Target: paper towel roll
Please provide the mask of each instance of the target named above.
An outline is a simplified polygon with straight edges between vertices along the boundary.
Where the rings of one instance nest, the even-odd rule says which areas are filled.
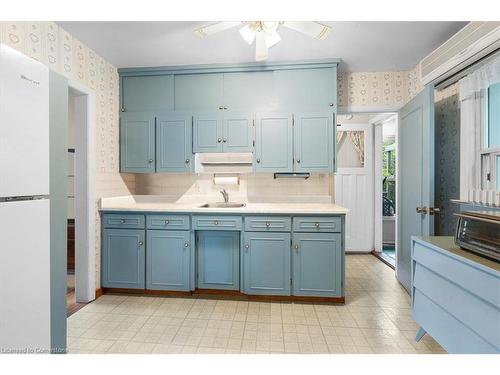
[[[217,185],[238,185],[239,181],[239,180],[238,176],[214,176],[214,184]]]

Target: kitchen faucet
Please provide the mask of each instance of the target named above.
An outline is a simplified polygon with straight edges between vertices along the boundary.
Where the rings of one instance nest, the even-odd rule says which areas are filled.
[[[229,195],[225,189],[222,189],[220,192],[222,195],[224,199],[224,202],[227,203],[229,202]]]

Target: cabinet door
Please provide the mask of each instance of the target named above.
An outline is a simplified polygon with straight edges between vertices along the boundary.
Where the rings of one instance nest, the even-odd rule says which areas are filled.
[[[239,111],[251,109],[255,111],[268,112],[274,109],[273,95],[274,87],[274,71],[263,71],[261,72],[246,72],[224,73],[224,106],[231,111]]]
[[[194,164],[192,160],[192,116],[183,114],[173,113],[167,113],[156,116],[156,172],[187,172],[191,171]]]
[[[256,131],[255,160],[254,164],[257,172],[293,172],[293,151],[292,116],[289,114],[264,114],[257,116],[255,131]]]
[[[341,296],[342,268],[343,257],[342,252],[341,233],[294,233],[292,246],[293,258],[293,295],[300,296],[319,296],[332,297]]]
[[[209,112],[211,113],[197,114],[193,117],[193,152],[222,152],[223,150],[222,142],[223,134],[223,119],[222,112]]]
[[[166,111],[174,109],[174,80],[173,75],[161,75],[157,76],[122,77],[122,110],[129,112],[136,111]]]
[[[219,110],[219,107],[223,106],[223,73],[206,73],[204,74],[197,74],[175,75],[175,90],[174,94],[175,98],[175,110],[192,111],[208,111]]]
[[[337,106],[337,74],[335,66],[330,68],[303,69],[283,70],[277,70],[274,74],[274,99],[277,110],[287,111],[291,110],[306,111],[314,111],[335,110]]]
[[[145,230],[120,229],[104,229],[102,242],[102,287],[144,289],[145,285]]]
[[[250,113],[224,112],[223,129],[223,152],[251,152],[253,149],[253,141],[254,137],[253,126],[253,115]]]
[[[198,266],[198,288],[207,289],[216,289],[239,290],[239,259],[240,247],[239,232],[209,231],[198,231],[197,236]]]
[[[190,291],[190,231],[147,230],[147,244],[146,289],[161,290]]]
[[[317,113],[298,113],[294,115],[294,158],[295,162],[294,169],[297,172],[333,172],[335,153],[335,125],[333,112],[319,112]]]
[[[243,276],[244,288],[244,293],[249,294],[282,295],[290,295],[290,233],[244,232],[244,238],[243,261],[244,272]]]
[[[155,119],[154,114],[146,112],[127,112],[122,114],[120,128],[120,162],[121,172],[144,173],[151,173],[155,171]]]

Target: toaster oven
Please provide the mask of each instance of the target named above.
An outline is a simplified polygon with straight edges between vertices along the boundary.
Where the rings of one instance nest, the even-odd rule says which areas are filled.
[[[459,218],[455,238],[455,243],[462,248],[477,254],[494,260],[500,263],[500,212],[491,211],[465,211],[457,215]]]

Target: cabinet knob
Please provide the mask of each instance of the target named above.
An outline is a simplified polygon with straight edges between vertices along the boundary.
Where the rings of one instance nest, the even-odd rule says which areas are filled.
[[[219,107],[219,110],[223,110],[224,108],[221,104]]]
[[[298,244],[297,244],[295,245],[294,246],[295,251],[296,250],[297,253],[299,248]]]
[[[221,143],[222,139],[220,138],[218,138],[217,141],[219,143]]]
[[[165,220],[165,224],[168,225],[169,224],[169,220],[167,220],[169,219]]]
[[[141,246],[143,246],[144,242],[143,244],[143,241],[139,241],[138,245]]]
[[[187,164],[191,163],[190,162],[190,159],[186,159],[185,162]]]
[[[148,162],[149,163],[153,163],[154,160],[153,159],[149,159]]]
[[[260,159],[256,159],[256,162],[259,163],[260,163],[261,160]]]
[[[297,163],[300,164],[301,160],[300,162],[300,159],[297,159]]]
[[[214,222],[214,225],[218,225],[219,223],[216,219]]]
[[[122,219],[120,220],[121,224],[123,224],[127,221],[124,219]]]
[[[249,245],[247,244],[244,246],[246,251],[248,251],[249,247]]]
[[[226,110],[229,108],[226,106],[224,106],[223,109]]]
[[[227,139],[225,137],[223,140],[223,143],[226,143],[227,141]]]
[[[189,243],[186,242],[184,245],[184,247],[189,247]]]
[[[315,223],[316,228],[319,229],[320,225],[319,223]]]
[[[126,111],[124,107],[122,107],[121,110],[121,112],[125,112]]]
[[[334,103],[329,103],[329,106],[332,107],[334,106]]]
[[[265,222],[267,223],[265,224],[267,228],[269,228],[271,224],[269,222]]]

